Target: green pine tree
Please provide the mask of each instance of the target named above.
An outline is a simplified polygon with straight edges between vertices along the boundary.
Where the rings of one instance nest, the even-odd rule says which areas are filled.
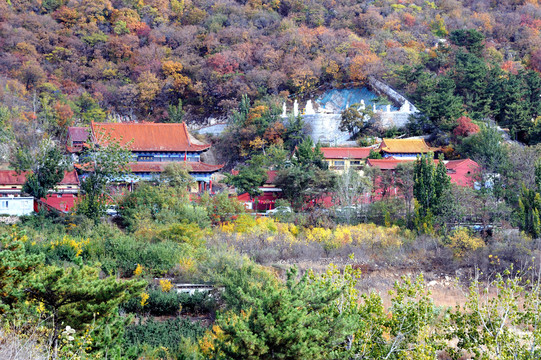
[[[327,354],[335,348],[343,344],[352,327],[348,314],[336,314],[330,311],[323,311],[339,297],[343,291],[342,287],[333,287],[332,283],[314,282],[307,273],[298,279],[298,271],[294,268],[288,271],[285,285],[281,284],[270,274],[262,274],[251,265],[235,270],[231,270],[224,276],[225,298],[234,301],[229,310],[218,315],[214,329],[214,345],[207,355],[212,359],[315,359],[328,359]]]
[[[24,299],[24,293],[19,286],[27,276],[34,272],[36,268],[44,262],[44,258],[43,254],[33,255],[26,255],[23,236],[13,232],[12,234],[4,234],[0,236],[0,314],[4,315],[18,306]]]
[[[44,266],[26,277],[20,284],[28,299],[45,305],[45,309],[50,313],[53,332],[52,342],[55,350],[58,346],[58,338],[62,329],[69,325],[77,330],[83,329],[85,325],[90,324],[94,321],[98,322],[102,319],[109,319],[117,313],[119,304],[137,295],[146,286],[146,282],[138,280],[122,281],[110,276],[102,280],[99,275],[100,269],[88,266],[72,267]]]
[[[181,99],[178,99],[178,102],[176,106],[174,105],[169,105],[168,110],[168,122],[175,123],[182,123],[185,112],[183,109],[183,104]]]

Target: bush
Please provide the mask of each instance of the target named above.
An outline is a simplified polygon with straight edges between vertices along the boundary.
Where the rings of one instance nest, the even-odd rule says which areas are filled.
[[[200,228],[207,228],[210,224],[206,208],[191,203],[187,192],[181,188],[171,187],[166,185],[154,186],[147,184],[140,184],[134,191],[126,195],[119,203],[119,208],[123,221],[123,225],[130,231],[135,231],[140,223],[147,221],[160,223],[164,224],[185,221],[197,223]]]
[[[207,209],[210,218],[213,224],[217,224],[233,220],[240,214],[245,213],[245,206],[235,198],[230,198],[226,192],[223,192],[215,196],[211,197],[208,193],[204,193],[201,197],[199,203]]]
[[[172,315],[176,315],[180,311],[178,297],[176,292],[163,292],[160,290],[154,290],[148,294],[150,295],[148,304],[145,309],[149,310],[151,315],[156,316]]]
[[[199,322],[192,322],[186,319],[176,318],[161,322],[150,319],[143,324],[130,325],[126,329],[124,337],[127,350],[127,356],[131,359],[138,359],[145,351],[148,347],[155,348],[161,347],[169,350],[165,350],[179,359],[185,358],[187,349],[187,344],[194,343],[204,335],[206,328]],[[166,358],[158,355],[158,358]]]
[[[467,228],[461,228],[457,228],[449,238],[449,248],[451,248],[455,257],[461,258],[470,253],[480,248],[485,246],[484,241],[480,238],[472,236]]]
[[[50,265],[59,264],[65,262],[72,262],[78,264],[82,264],[82,256],[86,257],[88,253],[87,251],[90,241],[86,239],[77,238],[66,235],[60,239],[39,241],[40,242],[32,241],[27,249],[28,253],[37,254],[45,254],[45,263]]]
[[[403,199],[399,198],[389,198],[389,199],[378,201],[376,201],[369,205],[368,210],[366,214],[368,221],[380,225],[386,225],[386,220],[391,222],[393,224],[400,224],[406,216],[407,212],[405,204]]]
[[[108,273],[117,273],[122,276],[131,276],[139,263],[143,267],[151,274],[156,275],[163,275],[173,268],[179,260],[184,250],[181,245],[168,241],[154,243],[142,242],[127,236],[120,236],[104,240],[102,251],[97,256],[96,260],[101,262],[103,270]]]
[[[183,293],[178,294],[178,298],[182,307],[181,313],[186,314],[209,314],[213,316],[216,309],[217,305],[216,301],[211,292],[201,292],[197,291],[193,293],[195,294]]]
[[[179,314],[190,314],[194,315],[207,314],[213,315],[216,308],[216,301],[212,296],[210,292],[195,292],[192,296],[188,293],[178,293],[174,290],[169,292],[164,292],[159,289],[152,289],[148,291],[149,297],[145,306],[141,308],[140,298],[134,298],[122,305],[122,308],[129,313],[145,313],[154,316],[176,316]]]
[[[196,223],[189,223],[186,219],[180,223],[173,224],[158,233],[158,237],[163,240],[169,240],[178,243],[186,243],[192,246],[196,247],[200,247],[204,242],[205,232],[200,229]]]
[[[20,222],[22,226],[25,226],[33,229],[42,231],[46,229],[49,233],[54,231],[59,233],[64,231],[64,227],[62,223],[62,219],[54,213],[46,211],[41,211],[35,214],[23,216],[20,217]]]

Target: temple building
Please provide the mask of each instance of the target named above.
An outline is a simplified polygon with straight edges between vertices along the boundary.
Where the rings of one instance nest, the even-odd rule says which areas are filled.
[[[436,153],[442,149],[435,147],[431,147],[422,139],[383,139],[380,145],[379,150],[385,159],[386,158],[392,157],[396,159],[415,159],[419,156],[431,152]]]
[[[323,152],[324,160],[329,164],[329,169],[339,173],[347,171],[351,168],[361,173],[363,168],[370,153],[371,147],[323,147],[319,149]]]
[[[134,182],[141,180],[155,180],[169,163],[180,162],[185,163],[190,174],[197,181],[199,191],[212,190],[212,175],[223,167],[222,165],[212,165],[201,162],[201,154],[209,150],[211,146],[196,139],[190,134],[185,123],[98,123],[92,122],[90,131],[91,135],[91,141],[100,146],[105,146],[110,139],[118,140],[120,144],[128,147],[132,153],[132,160],[130,167],[134,176]]]
[[[462,187],[468,187],[473,188],[476,183],[477,183],[480,171],[480,165],[471,159],[461,159],[459,160],[445,160],[444,165],[452,183]],[[368,159],[367,166],[379,168],[383,172],[389,171],[394,173],[398,165],[402,163],[410,163],[416,161],[411,159],[403,159],[385,158],[383,159]],[[440,161],[436,159],[434,162],[436,164]]]
[[[252,198],[249,193],[242,193],[238,195],[237,199],[241,202],[245,204],[246,209],[250,210],[261,211],[266,211],[275,208],[275,204],[276,200],[282,198],[282,190],[275,185],[275,181],[277,176],[277,171],[273,170],[267,170],[267,179],[263,185],[258,188],[261,193],[261,195]],[[239,171],[233,170],[232,173],[233,175],[237,175]]]
[[[46,198],[38,199],[33,203],[34,210],[38,211],[38,205],[44,206],[65,213],[69,212],[76,204],[80,185],[79,178],[75,169],[69,171],[65,171],[63,178],[54,188],[50,190]],[[0,170],[0,199],[5,201],[15,198],[23,197],[22,189],[27,177],[32,172],[17,172],[13,170]],[[19,203],[15,200],[9,200],[14,204]],[[0,214],[3,214],[2,209],[0,209]],[[21,213],[17,215],[23,215],[27,213]],[[6,206],[11,204],[6,202]],[[17,208],[17,211],[22,210]],[[24,199],[29,199],[25,197]]]
[[[69,153],[78,153],[82,151],[88,140],[90,135],[87,128],[83,127],[68,127],[67,136],[67,141],[66,148]]]

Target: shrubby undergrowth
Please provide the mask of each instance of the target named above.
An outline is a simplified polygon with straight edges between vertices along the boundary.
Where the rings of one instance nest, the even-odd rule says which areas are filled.
[[[495,230],[491,237],[460,227],[439,233],[420,234],[403,226],[391,216],[383,216],[384,226],[368,223],[335,223],[332,216],[314,221],[302,214],[277,219],[246,214],[236,202],[224,196],[193,201],[175,189],[141,187],[122,201],[127,219],[96,223],[79,216],[59,218],[42,214],[24,219],[19,225],[0,227],[0,291],[3,295],[0,304],[4,324],[11,339],[24,339],[38,329],[42,335],[36,340],[48,356],[59,358],[100,358],[136,359],[141,356],[150,359],[294,358],[298,359],[389,358],[458,358],[477,351],[480,358],[501,358],[520,342],[534,345],[520,353],[524,359],[538,355],[535,309],[540,293],[537,283],[539,241],[518,232]],[[467,303],[455,309],[442,308],[435,304],[422,277],[406,277],[396,283],[392,295],[384,300],[380,294],[359,292],[358,281],[372,271],[399,268],[462,274],[464,283],[470,275],[480,282],[473,283]],[[214,291],[189,294],[176,292],[175,282],[214,284]],[[481,286],[489,286],[489,303],[482,299]],[[209,215],[197,222],[191,217],[199,212]],[[310,265],[328,269],[320,273],[311,272]],[[506,305],[510,310],[506,315],[497,312]],[[301,264],[300,271],[286,264]],[[516,307],[518,298],[526,306]],[[56,301],[58,295],[69,302]],[[479,328],[480,320],[488,326]],[[483,344],[480,350],[472,344]]]

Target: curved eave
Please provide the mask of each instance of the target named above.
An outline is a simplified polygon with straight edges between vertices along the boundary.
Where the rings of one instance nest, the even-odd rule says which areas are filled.
[[[170,164],[185,164],[188,168],[189,173],[212,173],[217,171],[221,169],[225,165],[213,165],[200,162],[138,162],[134,163],[130,163],[130,167],[133,173],[160,173],[164,171],[166,166]]]

